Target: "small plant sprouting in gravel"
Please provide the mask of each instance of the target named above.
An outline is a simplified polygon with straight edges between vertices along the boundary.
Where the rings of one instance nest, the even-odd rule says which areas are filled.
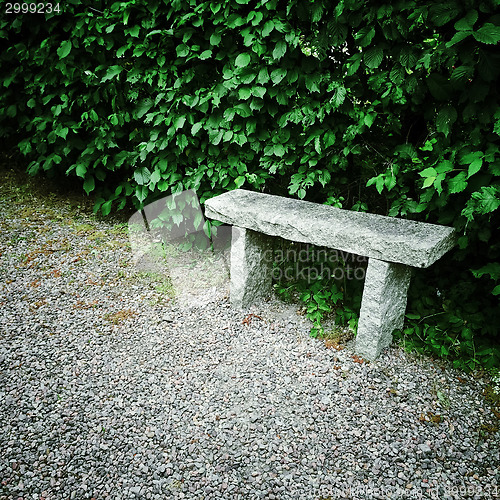
[[[111,322],[112,324],[116,325],[120,324],[129,319],[137,314],[137,313],[129,309],[125,310],[123,310],[112,313],[108,313],[104,315],[104,319],[107,321]]]

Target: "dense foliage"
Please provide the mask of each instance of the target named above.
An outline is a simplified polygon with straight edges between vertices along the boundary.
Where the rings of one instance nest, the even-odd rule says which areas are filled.
[[[328,204],[455,226],[460,236],[457,249],[428,270],[416,272],[411,289],[407,330],[401,334],[411,343],[457,360],[457,366],[498,363],[497,341],[500,327],[500,240],[499,77],[500,69],[498,0],[479,1],[437,0],[391,2],[306,0],[222,0],[217,2],[186,0],[133,0],[112,3],[66,0],[61,13],[4,15],[0,21],[0,37],[7,48],[1,54],[0,133],[30,159],[29,171],[81,177],[85,191],[97,194],[96,208],[106,214],[130,202],[139,207],[167,193],[194,188],[203,200],[239,186]]]

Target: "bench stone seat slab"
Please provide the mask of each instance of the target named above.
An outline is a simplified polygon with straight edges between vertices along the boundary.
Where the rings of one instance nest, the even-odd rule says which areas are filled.
[[[247,308],[256,300],[264,297],[271,292],[272,276],[272,259],[266,258],[266,254],[273,244],[273,236],[297,242],[308,243],[368,257],[368,262],[356,339],[356,351],[367,359],[373,360],[391,343],[393,330],[403,328],[411,270],[410,266],[424,268],[431,265],[455,245],[454,228],[372,214],[349,211],[314,203],[238,189],[205,201],[206,216],[233,226],[231,253],[231,304],[236,307]]]
[[[455,245],[454,228],[367,213],[349,211],[325,205],[238,189],[220,195],[205,202],[206,216],[228,224],[297,242],[309,243],[384,261],[404,264],[415,267],[425,268],[431,265]]]

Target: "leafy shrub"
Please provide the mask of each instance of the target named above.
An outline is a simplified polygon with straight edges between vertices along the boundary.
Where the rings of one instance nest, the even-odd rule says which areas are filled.
[[[406,335],[442,355],[464,342],[460,351],[481,359],[483,337],[497,343],[500,325],[498,275],[484,271],[500,261],[500,186],[499,129],[500,18],[497,1],[424,0],[382,4],[371,1],[222,0],[218,2],[139,0],[119,1],[100,7],[92,3],[67,0],[61,13],[4,17],[0,21],[0,37],[7,48],[0,56],[3,73],[0,95],[0,133],[8,144],[15,143],[30,161],[29,172],[81,178],[85,191],[96,195],[96,209],[106,214],[131,202],[137,209],[163,195],[193,188],[199,193],[201,201],[239,186],[343,207],[455,226],[459,235],[458,246],[448,258],[415,276],[409,302]],[[498,363],[498,350],[493,350],[488,363]],[[424,307],[418,301],[425,293],[431,302]]]

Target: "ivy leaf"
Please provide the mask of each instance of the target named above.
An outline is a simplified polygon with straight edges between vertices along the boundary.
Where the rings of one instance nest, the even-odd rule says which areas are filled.
[[[438,131],[443,133],[446,137],[450,134],[451,127],[458,117],[457,112],[453,106],[446,106],[440,110],[437,116],[436,121],[436,127]]]
[[[62,59],[68,56],[71,51],[72,47],[72,42],[69,40],[62,42],[61,46],[57,49],[57,53],[60,58],[61,59]]]
[[[287,48],[287,45],[285,41],[281,40],[277,42],[275,47],[273,51],[273,59],[278,60],[282,58],[286,52]]]
[[[482,43],[489,44],[497,44],[500,40],[500,27],[495,25],[491,23],[485,23],[481,28],[473,33],[474,38],[478,41]]]
[[[461,192],[465,190],[468,184],[467,184],[466,180],[466,176],[464,172],[461,172],[452,178],[448,180],[448,188],[450,193],[452,194]]]
[[[251,60],[251,58],[250,54],[246,53],[242,53],[237,56],[235,62],[236,66],[242,68],[248,66]]]
[[[364,55],[364,59],[365,65],[369,68],[373,69],[377,68],[381,64],[383,57],[383,50],[379,47],[373,47],[368,49]]]

